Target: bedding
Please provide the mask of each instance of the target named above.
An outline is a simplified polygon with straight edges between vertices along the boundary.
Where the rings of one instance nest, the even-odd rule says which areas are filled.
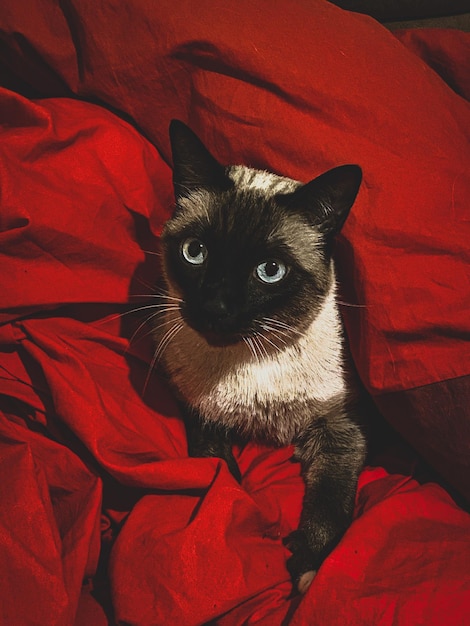
[[[291,625],[464,626],[470,609],[470,484],[468,206],[469,160],[469,33],[427,30],[393,35],[369,17],[349,13],[322,0],[267,5],[244,0],[217,2],[122,0],[25,0],[0,6],[1,57],[0,228],[1,283],[0,310],[0,509],[1,623],[51,625]],[[153,354],[145,318],[151,295],[158,273],[158,238],[173,202],[167,128],[172,117],[187,122],[223,162],[239,162],[307,180],[340,163],[360,163],[365,183],[336,248],[344,320],[353,359],[361,380],[393,431],[360,474],[354,523],[320,569],[305,598],[292,597],[282,539],[297,525],[303,490],[298,464],[292,461],[292,450],[249,444],[235,452],[244,478],[239,486],[219,459],[188,459],[184,431],[172,394],[156,371],[143,392]]]

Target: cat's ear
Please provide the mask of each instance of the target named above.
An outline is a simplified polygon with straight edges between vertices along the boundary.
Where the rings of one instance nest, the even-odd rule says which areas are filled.
[[[178,120],[171,120],[169,131],[173,162],[173,182],[176,196],[183,196],[198,188],[210,188],[220,190],[226,190],[233,184],[226,174],[225,169],[212,155],[193,131],[185,124]]]
[[[306,215],[311,223],[327,236],[333,236],[340,231],[358,194],[362,178],[362,169],[356,165],[343,165],[330,170],[291,193],[277,196],[281,204]]]

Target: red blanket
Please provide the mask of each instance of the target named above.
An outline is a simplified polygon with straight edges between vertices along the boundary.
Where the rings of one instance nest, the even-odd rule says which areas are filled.
[[[403,33],[399,40],[367,17],[349,14],[321,0],[266,5],[248,0],[191,2],[81,1],[29,0],[0,7],[2,45],[0,107],[0,254],[2,266],[0,300],[0,509],[1,624],[96,625],[115,623],[142,626],[176,624],[265,625],[464,626],[470,610],[470,518],[460,505],[470,494],[468,255],[469,108],[468,33],[441,31]],[[354,522],[301,601],[291,598],[282,537],[296,526],[304,488],[291,449],[270,449],[250,444],[237,454],[244,481],[238,486],[221,460],[187,458],[184,431],[170,393],[155,374],[142,394],[152,353],[144,311],[126,314],[143,305],[158,274],[158,234],[173,205],[167,127],[174,116],[188,122],[224,162],[242,162],[306,180],[339,163],[360,163],[365,181],[337,249],[343,301],[345,322],[357,370],[384,415],[417,453],[396,445],[374,459],[361,475]],[[432,480],[420,457],[436,472]],[[130,120],[153,145],[123,119]]]

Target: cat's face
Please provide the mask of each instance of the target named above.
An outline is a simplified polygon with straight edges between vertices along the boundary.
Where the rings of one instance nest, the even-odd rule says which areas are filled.
[[[318,312],[333,280],[331,260],[331,239],[341,227],[353,202],[360,184],[360,168],[347,165],[330,172],[306,185],[270,174],[239,166],[225,168],[218,163],[189,129],[180,122],[174,122],[171,127],[176,205],[174,215],[167,223],[163,232],[164,270],[169,292],[182,299],[181,313],[186,323],[202,335],[213,345],[233,343],[247,336],[272,329],[280,339],[288,336],[287,327],[300,331],[307,326]]]

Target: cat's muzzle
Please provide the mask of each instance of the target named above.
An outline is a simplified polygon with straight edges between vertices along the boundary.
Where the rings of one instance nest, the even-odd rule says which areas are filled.
[[[191,327],[204,337],[208,344],[216,346],[221,346],[232,345],[242,341],[243,331],[238,316],[225,309],[214,307],[210,308],[206,306],[196,313],[192,312],[188,317],[186,321]]]

